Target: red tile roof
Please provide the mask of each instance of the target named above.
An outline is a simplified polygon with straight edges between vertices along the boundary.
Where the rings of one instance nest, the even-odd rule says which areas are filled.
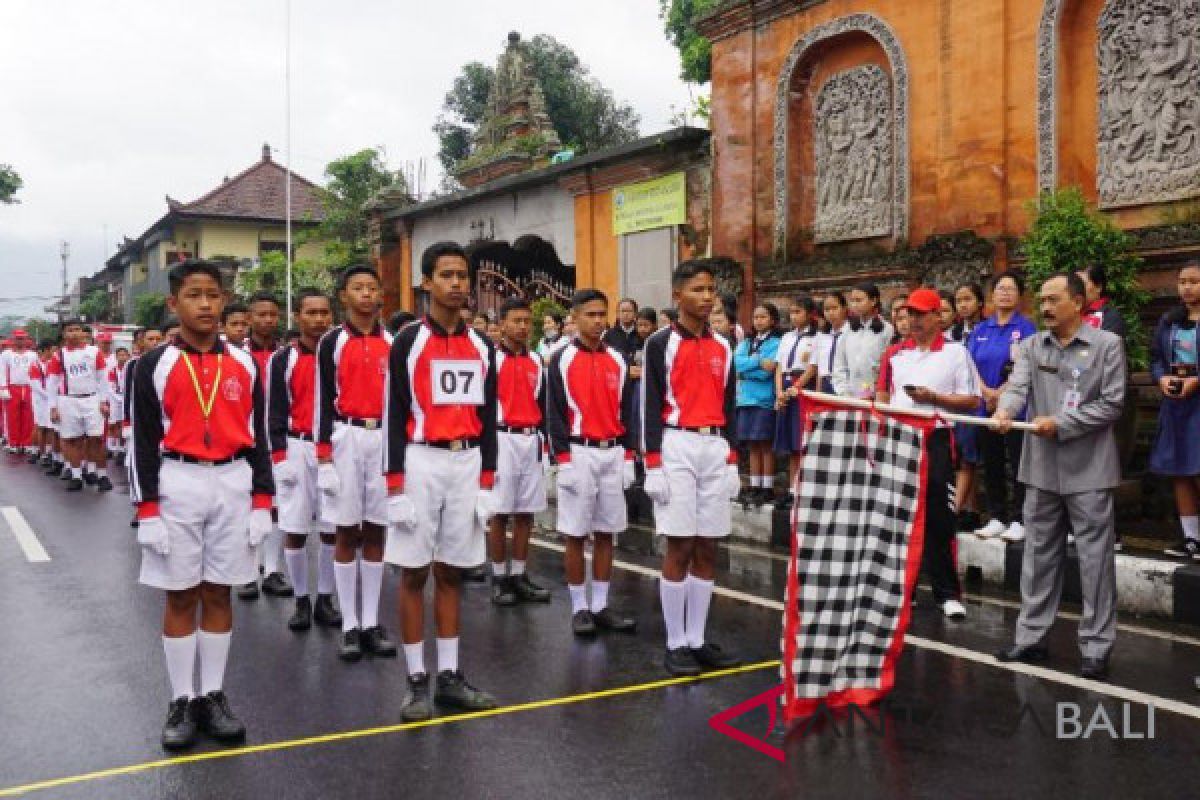
[[[269,146],[263,146],[262,160],[232,178],[228,178],[219,186],[191,203],[179,203],[168,196],[167,200],[170,211],[184,215],[284,221],[286,216],[285,201],[286,169],[271,159]],[[319,187],[293,172],[291,176],[293,221],[306,220],[320,221],[324,216]]]

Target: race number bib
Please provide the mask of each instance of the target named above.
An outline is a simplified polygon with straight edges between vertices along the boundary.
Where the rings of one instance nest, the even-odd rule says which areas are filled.
[[[466,360],[434,360],[431,365],[433,400],[434,406],[461,405],[484,405],[484,370],[482,362]]]

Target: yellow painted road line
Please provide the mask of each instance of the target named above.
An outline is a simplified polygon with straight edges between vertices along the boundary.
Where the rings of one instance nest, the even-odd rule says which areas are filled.
[[[599,700],[771,669],[778,669],[781,661],[773,660],[708,673],[695,677],[674,678],[500,707],[495,709],[434,718],[430,720],[340,732],[162,759],[0,789],[0,797],[13,797],[44,790],[137,774],[165,768],[379,736],[437,726]]]

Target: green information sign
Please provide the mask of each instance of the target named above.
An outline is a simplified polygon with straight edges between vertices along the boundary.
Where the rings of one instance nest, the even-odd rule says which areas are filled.
[[[686,223],[686,173],[678,172],[661,178],[616,188],[613,193],[613,227],[615,235],[621,235]]]

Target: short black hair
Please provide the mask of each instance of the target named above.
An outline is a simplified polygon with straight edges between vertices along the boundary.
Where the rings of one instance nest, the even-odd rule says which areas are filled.
[[[576,310],[589,303],[598,300],[602,301],[607,307],[608,303],[608,297],[601,291],[594,288],[586,288],[578,290],[574,293],[571,299],[571,306],[572,310]]]
[[[958,285],[955,290],[955,294],[965,289],[972,293],[981,307],[985,304],[983,289],[978,282],[970,281]]]
[[[247,302],[247,308],[251,307],[256,304],[262,302],[269,302],[273,304],[278,308],[281,306],[277,296],[272,292],[268,290],[259,290],[252,295]]]
[[[771,319],[773,329],[777,329],[781,321],[781,314],[777,306],[773,302],[767,301],[757,303],[756,308],[761,308],[765,310]]]
[[[227,322],[228,318],[234,314],[240,313],[247,314],[249,309],[245,304],[239,301],[235,301],[228,304],[223,308],[221,316],[221,323]]]
[[[665,316],[673,323],[678,322],[678,311],[674,308],[664,308],[659,311],[659,314]]]
[[[336,286],[337,291],[342,291],[346,289],[350,279],[356,275],[369,275],[375,278],[376,281],[382,283],[379,275],[377,271],[371,267],[365,264],[357,264],[346,267],[339,275]]]
[[[630,297],[625,297],[620,300],[618,304],[618,308],[622,305],[626,303],[631,304],[636,315],[639,309],[639,305],[637,301]]]
[[[299,330],[294,328],[290,328],[286,330],[284,337],[285,340],[298,339],[301,335]]]
[[[521,297],[510,297],[503,302],[499,309],[498,317],[502,320],[514,311],[522,310],[531,311],[531,307],[528,301]]]
[[[391,315],[388,320],[387,327],[390,332],[394,334],[410,323],[416,320],[416,316],[412,312],[401,310]]]
[[[426,278],[432,278],[437,263],[440,258],[448,256],[458,257],[464,260],[470,270],[470,260],[464,248],[458,243],[451,241],[442,241],[429,246],[423,252],[421,260],[421,275]]]
[[[826,299],[833,299],[843,308],[848,308],[848,303],[845,294],[841,291],[832,291],[825,295],[823,301]]]
[[[165,333],[165,327],[161,325],[155,324],[148,324],[140,330],[143,335],[152,331],[156,331],[160,333],[160,334]]]
[[[640,309],[637,315],[637,319],[646,321],[657,324],[657,311],[652,307],[647,306]]]
[[[61,330],[65,331],[69,327],[77,326],[86,329],[85,323],[80,318],[71,318],[64,321],[61,326]]]
[[[1043,286],[1050,281],[1059,278],[1065,279],[1067,284],[1068,294],[1081,300],[1086,300],[1086,287],[1082,279],[1077,272],[1059,271],[1046,276],[1043,282]]]
[[[874,282],[864,281],[853,286],[852,291],[859,291],[867,295],[869,299],[873,300],[877,306],[881,306],[881,294],[879,288]]]
[[[303,306],[305,300],[311,298],[318,298],[323,299],[330,304],[332,310],[332,302],[327,294],[318,289],[311,287],[306,287],[298,290],[295,294],[293,300],[293,308],[294,312],[298,312]]]
[[[50,339],[40,339],[37,344],[37,350],[43,350],[55,347],[57,346],[57,341]]]
[[[206,275],[212,278],[219,286],[223,287],[223,277],[219,267],[213,262],[202,259],[188,259],[173,265],[168,274],[168,282],[170,294],[177,295],[187,278],[196,275]]]
[[[1097,262],[1090,262],[1078,271],[1085,273],[1090,281],[1097,286],[1102,296],[1106,293],[1108,286],[1108,281],[1106,268],[1101,264]]]
[[[671,283],[672,288],[676,289],[692,278],[698,275],[705,274],[715,278],[715,274],[712,267],[699,260],[692,259],[680,263],[672,272]]]
[[[180,320],[176,317],[168,317],[163,324],[162,331],[165,335],[171,328],[181,327]]]
[[[953,309],[955,304],[955,300],[954,293],[947,290],[939,290],[938,293],[940,298],[950,304]]]
[[[1015,270],[1010,269],[1003,272],[993,278],[990,282],[990,289],[994,292],[997,285],[1003,280],[1008,279],[1012,280],[1017,289],[1019,295],[1024,295],[1027,286],[1021,273]]]
[[[563,313],[556,311],[551,311],[543,315],[543,319],[546,317],[551,317],[560,328],[565,321],[565,317]]]
[[[118,354],[122,352],[129,354],[128,348],[122,346],[115,349],[114,354]]]

